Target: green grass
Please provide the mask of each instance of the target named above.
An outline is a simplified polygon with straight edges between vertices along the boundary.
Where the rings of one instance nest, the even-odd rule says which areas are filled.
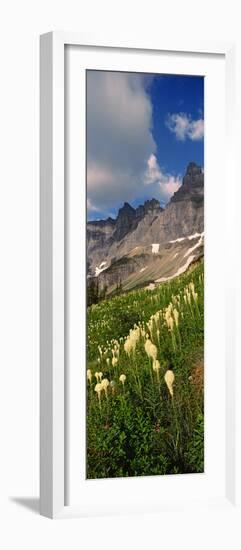
[[[183,275],[167,283],[160,285],[153,291],[144,289],[133,291],[102,302],[88,309],[88,362],[89,376],[87,394],[87,478],[96,478],[202,472],[204,468],[204,453],[203,386],[196,384],[194,375],[197,365],[203,364],[204,320],[203,276],[203,261]],[[146,334],[157,348],[157,358],[160,364],[160,371],[153,371],[153,360],[145,352]],[[163,377],[171,361],[175,378],[172,398]],[[165,309],[172,303],[171,315],[174,319],[173,308],[179,313],[178,326],[174,321],[172,331],[166,324]],[[125,340],[131,329],[135,329],[136,345],[128,355],[124,348]],[[102,378],[112,383],[98,394],[95,390],[97,381],[95,375],[98,371],[102,373]],[[120,374],[125,374],[126,378],[124,384],[119,381]],[[192,292],[192,283],[196,294]],[[113,355],[116,359],[112,365]]]

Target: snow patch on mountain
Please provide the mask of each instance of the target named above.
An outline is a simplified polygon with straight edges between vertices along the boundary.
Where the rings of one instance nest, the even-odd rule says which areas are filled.
[[[152,246],[152,252],[153,254],[157,254],[159,251],[159,249],[160,245],[156,243],[153,243]]]
[[[190,256],[188,255],[191,254],[194,250],[200,246],[201,246],[203,238],[203,234],[201,234],[200,238],[196,244],[192,247],[188,249],[184,255],[184,257]]]
[[[204,232],[200,233],[195,232],[197,233],[184,237],[180,237],[174,240],[170,240],[169,243],[174,243],[181,242],[188,239],[189,240],[197,239],[198,237],[202,238],[204,236]]]
[[[108,263],[105,261],[101,262],[95,269],[95,275],[97,278],[99,274],[106,269],[107,269],[108,266],[106,264]]]
[[[191,255],[187,260],[185,264],[178,269],[176,273],[168,277],[162,277],[156,280],[155,282],[158,283],[165,282],[174,278],[180,275],[185,272],[194,259],[195,257],[195,255]]]

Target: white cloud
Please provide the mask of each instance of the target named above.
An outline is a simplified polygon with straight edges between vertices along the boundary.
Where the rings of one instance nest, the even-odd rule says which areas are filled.
[[[169,198],[171,190],[176,187],[176,179],[169,175],[160,177],[158,163],[153,160],[156,156],[156,145],[152,133],[152,106],[150,97],[146,90],[151,81],[142,74],[101,71],[87,71],[87,191],[90,204],[95,205],[96,211],[103,212],[103,217],[108,212],[116,210],[125,201],[133,202],[137,199],[141,201],[147,199],[147,183],[148,187],[148,196],[153,196],[164,202]]]
[[[151,154],[147,162],[147,167],[144,181],[146,185],[158,184],[163,202],[167,202],[171,197],[173,193],[177,191],[181,184],[181,178],[163,172],[160,167],[157,160],[156,156],[153,154]]]
[[[87,208],[88,212],[98,212],[98,209],[92,202],[88,197],[87,200]]]
[[[194,121],[191,116],[185,113],[172,113],[174,114],[169,114],[166,120],[166,125],[171,132],[175,134],[177,140],[184,141],[187,139],[194,141],[198,141],[204,138],[204,119],[200,118]]]

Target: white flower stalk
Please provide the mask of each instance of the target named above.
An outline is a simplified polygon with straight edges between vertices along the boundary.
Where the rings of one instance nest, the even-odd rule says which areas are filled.
[[[146,353],[148,356],[149,358],[150,356],[150,348],[152,345],[152,343],[150,339],[148,338],[147,338],[145,343],[145,347],[144,345]]]
[[[160,366],[160,362],[156,359],[154,360],[153,361],[153,371],[157,373],[159,372],[161,367]]]
[[[118,359],[119,355],[119,344],[114,344],[114,346],[112,350],[112,357],[117,357]]]
[[[115,367],[118,363],[118,358],[114,356],[112,359],[112,366]]]
[[[95,387],[95,392],[97,393],[100,407],[101,407],[101,394],[103,387],[102,389],[102,385],[101,383],[97,383]]]
[[[110,362],[110,358],[108,357],[107,356],[106,361],[106,362],[109,367]]]
[[[156,346],[155,345],[151,343],[150,347],[149,348],[149,356],[154,360],[158,359],[157,358],[157,355],[158,351]]]
[[[153,370],[156,374],[157,376],[157,380],[159,384],[160,382],[160,363],[156,358],[153,362]]]
[[[186,289],[186,293],[187,301],[190,305],[191,303],[191,294],[188,289],[187,291]]]
[[[189,288],[192,294],[194,294],[195,290],[194,283],[192,282],[189,283]]]
[[[99,381],[99,372],[95,372],[95,377],[97,381],[98,383]]]
[[[124,347],[124,351],[128,354],[126,355],[130,355],[132,351],[133,347],[132,349],[132,343],[129,336],[128,336],[126,340],[125,339]]]
[[[173,310],[173,314],[176,326],[178,327],[179,321],[179,313],[177,309],[176,308]]]
[[[194,292],[193,295],[194,301],[197,302],[198,298],[198,293]]]
[[[126,339],[124,345],[124,349],[126,353],[130,356],[130,354],[135,352],[135,350],[137,343],[140,339],[141,335],[141,330],[139,326],[136,325],[135,324],[133,329],[130,329],[129,334]]]
[[[124,386],[126,379],[126,375],[125,374],[121,374],[119,378],[119,380],[123,385]]]
[[[166,308],[164,312],[164,316],[168,329],[172,331],[174,327],[174,320],[172,315],[173,313],[173,306],[171,302],[167,308]]]
[[[164,379],[167,386],[170,394],[173,399],[173,385],[175,378],[174,374],[172,370],[167,370],[164,376]]]
[[[172,316],[171,315],[167,318],[166,319],[166,323],[169,330],[173,331],[174,325],[174,320]]]
[[[89,382],[90,383],[91,383],[92,377],[92,373],[90,369],[87,369],[87,379]]]
[[[98,372],[99,380],[101,382],[103,375],[103,373],[102,372]]]
[[[104,390],[106,397],[107,398],[108,398],[107,389],[109,385],[109,380],[106,378],[102,380],[101,385],[103,390]]]

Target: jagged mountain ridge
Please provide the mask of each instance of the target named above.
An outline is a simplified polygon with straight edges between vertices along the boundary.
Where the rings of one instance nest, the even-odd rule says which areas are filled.
[[[87,222],[87,244],[88,272],[89,276],[98,276],[101,284],[106,284],[112,287],[120,279],[125,282],[133,274],[147,271],[144,279],[148,282],[160,278],[169,278],[170,262],[162,262],[170,256],[167,252],[173,245],[176,250],[177,245],[183,249],[183,255],[190,249],[188,237],[196,235],[196,243],[194,236],[195,259],[203,249],[203,241],[197,246],[204,227],[204,175],[201,168],[192,162],[188,166],[181,186],[164,209],[160,205],[159,201],[152,199],[135,209],[126,202],[120,210],[116,219],[109,218],[105,220]],[[184,255],[181,266],[181,256],[172,267],[172,272],[176,266],[181,269],[187,263]],[[153,244],[158,245],[158,250],[153,251]],[[184,244],[185,239],[188,246],[186,251]],[[180,251],[174,251],[177,257]],[[177,243],[170,242],[177,240]]]

